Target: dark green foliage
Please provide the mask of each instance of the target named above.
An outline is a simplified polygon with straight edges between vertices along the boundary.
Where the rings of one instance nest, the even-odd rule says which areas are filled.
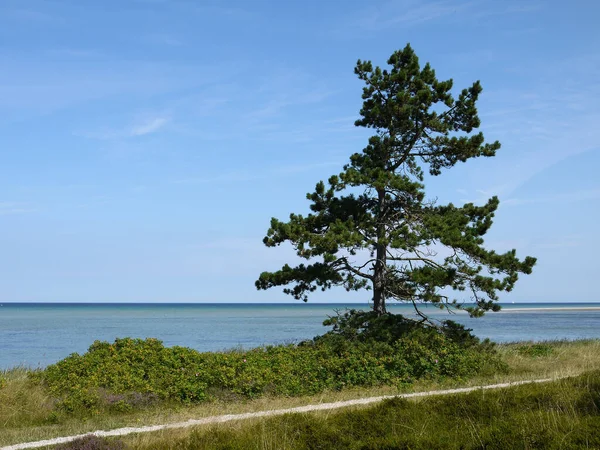
[[[381,315],[373,311],[348,310],[326,320],[323,325],[332,326],[332,330],[313,339],[314,343],[331,348],[335,353],[340,354],[350,348],[355,349],[384,358],[391,354],[401,355],[402,362],[410,367],[407,379],[417,379],[428,375],[464,377],[476,373],[489,372],[498,373],[508,369],[496,354],[494,344],[488,340],[481,341],[462,325],[452,321],[445,321],[438,326],[431,326],[426,323],[405,318],[401,315],[388,313]]]
[[[339,313],[335,316],[331,317],[324,321],[324,326],[332,326],[332,330],[322,336],[316,338],[317,340],[338,339],[349,342],[358,341],[364,342],[375,341],[386,343],[391,343],[407,335],[414,330],[423,327],[414,321],[406,318],[401,315],[389,314],[380,315],[372,311],[363,311],[351,309],[346,311],[342,314]]]
[[[517,259],[515,249],[502,254],[483,248],[483,237],[491,226],[499,201],[495,196],[482,206],[469,203],[462,206],[440,205],[425,200],[424,169],[434,176],[458,163],[479,156],[493,157],[500,146],[499,142],[485,143],[482,133],[474,133],[480,124],[476,104],[482,89],[478,81],[455,97],[451,94],[453,80],[439,81],[428,63],[421,69],[417,56],[408,44],[403,50],[395,52],[388,61],[389,69],[374,68],[370,61],[358,61],[354,72],[365,84],[362,97],[364,101],[356,126],[373,128],[375,132],[362,152],[353,154],[341,173],[317,184],[314,192],[307,194],[311,212],[307,215],[291,214],[288,223],[274,218],[263,242],[270,248],[289,241],[300,258],[313,261],[292,267],[286,264],[279,271],[262,273],[256,283],[258,290],[285,285],[284,292],[305,301],[312,291],[339,286],[349,290],[373,290],[373,309],[378,315],[386,312],[386,299],[411,302],[417,307],[419,303],[426,302],[449,308],[464,308],[474,316],[497,309],[498,291],[512,291],[520,273],[530,274],[536,258]]]
[[[101,411],[125,412],[149,406],[158,401],[189,403],[215,399],[236,399],[251,398],[267,394],[291,396],[313,394],[327,390],[337,390],[351,386],[367,386],[405,383],[424,378],[467,378],[491,369],[498,370],[504,367],[493,349],[478,345],[470,347],[458,344],[441,332],[421,325],[419,329],[411,324],[411,330],[401,336],[389,334],[384,341],[376,342],[364,335],[359,339],[349,340],[336,331],[299,346],[290,345],[272,346],[243,351],[201,353],[191,349],[179,347],[166,348],[156,339],[118,339],[112,344],[96,341],[84,355],[74,354],[31,376],[36,380],[43,383],[57,399],[56,408],[63,414]]]
[[[181,347],[164,348],[161,341],[154,339],[145,340],[125,338],[116,340],[113,344],[96,341],[84,355],[74,354],[47,368],[34,376],[45,381],[53,393],[63,398],[57,405],[65,411],[73,411],[80,407],[91,409],[103,403],[117,410],[126,411],[135,405],[140,406],[145,401],[151,404],[154,397],[167,398],[183,402],[204,400],[206,385],[201,379],[185,371],[190,368],[188,362],[196,359],[197,351]],[[112,394],[128,394],[116,399]]]
[[[301,414],[287,415],[236,428],[214,427],[208,430],[196,430],[188,438],[169,442],[169,448],[186,449],[200,448],[207,449],[225,448],[232,449],[276,448],[284,450],[301,449],[499,449],[577,449],[600,448],[600,373],[597,372],[572,379],[546,384],[534,384],[508,389],[426,398],[417,402],[401,399],[388,400],[374,407],[336,412],[324,416]],[[147,448],[157,449],[166,443],[159,441]]]
[[[55,447],[56,450],[121,450],[125,448],[124,442],[117,440],[110,440],[93,435],[89,435],[64,444],[61,444]]]
[[[443,321],[440,325],[435,327],[423,322],[417,322],[401,315],[388,313],[378,314],[373,311],[365,311],[350,309],[342,313],[338,312],[336,316],[330,317],[324,321],[324,326],[332,326],[332,330],[323,336],[319,336],[314,340],[322,342],[326,340],[342,340],[350,342],[357,341],[372,343],[383,343],[392,344],[398,340],[412,335],[431,336],[441,334],[462,348],[481,346],[492,349],[493,345],[489,340],[482,341],[462,325],[450,320]]]

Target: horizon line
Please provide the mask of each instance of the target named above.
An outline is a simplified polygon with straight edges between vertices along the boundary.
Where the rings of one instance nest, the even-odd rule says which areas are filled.
[[[176,302],[154,301],[146,302],[142,301],[138,302],[122,302],[116,301],[84,302],[36,301],[0,301],[0,305],[13,305],[17,304],[22,305],[26,304],[35,305],[133,305],[305,305],[367,305],[371,303],[370,301],[360,302],[352,301],[342,302],[344,301],[328,302],[303,302],[299,301],[295,302]],[[524,304],[591,304],[595,303],[600,304],[600,301],[528,301],[523,302],[498,302],[499,305]],[[387,304],[390,306],[398,306],[402,305],[411,306],[409,302],[396,302]],[[419,306],[427,306],[438,307],[430,303],[423,303]],[[463,303],[464,306],[470,303]]]

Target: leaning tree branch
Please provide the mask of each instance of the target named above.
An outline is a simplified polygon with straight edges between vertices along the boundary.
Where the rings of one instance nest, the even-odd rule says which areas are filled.
[[[332,262],[332,267],[338,264],[338,263],[342,263],[343,265],[344,266],[339,269],[342,270],[346,270],[358,276],[369,279],[369,280],[373,280],[373,275],[368,274],[361,271],[351,265],[348,261],[346,257],[342,257],[337,260],[333,263]]]

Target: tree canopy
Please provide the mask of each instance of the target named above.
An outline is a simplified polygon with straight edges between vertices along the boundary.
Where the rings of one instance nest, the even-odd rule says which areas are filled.
[[[307,194],[311,211],[308,215],[292,214],[286,222],[273,218],[263,243],[269,247],[291,242],[298,256],[308,261],[293,267],[287,264],[276,272],[263,272],[255,283],[258,290],[284,285],[284,292],[305,301],[312,291],[340,286],[349,291],[372,290],[372,309],[379,314],[386,313],[386,301],[392,300],[412,303],[419,314],[426,320],[418,305],[429,303],[442,307],[465,309],[474,317],[498,308],[498,291],[512,291],[520,273],[529,274],[536,261],[533,257],[517,258],[515,249],[502,253],[485,249],[483,237],[490,228],[500,200],[494,196],[481,206],[469,203],[457,207],[453,204],[441,205],[426,200],[423,181],[425,170],[435,177],[458,163],[480,156],[492,157],[500,147],[499,141],[487,143],[482,133],[476,131],[480,125],[476,104],[482,89],[479,80],[453,97],[453,79],[439,81],[429,63],[421,67],[417,55],[409,45],[395,53],[387,60],[388,68],[374,67],[371,61],[358,60],[354,72],[364,83],[360,116],[354,125],[374,129],[364,150],[353,154],[341,173],[330,177],[327,183],[318,182],[314,192]]]

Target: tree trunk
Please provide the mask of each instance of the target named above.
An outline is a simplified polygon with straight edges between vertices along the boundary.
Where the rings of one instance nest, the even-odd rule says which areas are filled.
[[[373,309],[378,315],[382,315],[386,313],[385,296],[386,259],[385,226],[383,220],[385,196],[385,191],[382,189],[378,189],[378,217],[377,234],[376,261],[374,266],[373,289]]]
[[[383,284],[381,280],[377,280],[377,275],[373,282],[374,287],[373,300],[373,311],[377,313],[378,315],[382,315],[386,313],[385,294]]]

